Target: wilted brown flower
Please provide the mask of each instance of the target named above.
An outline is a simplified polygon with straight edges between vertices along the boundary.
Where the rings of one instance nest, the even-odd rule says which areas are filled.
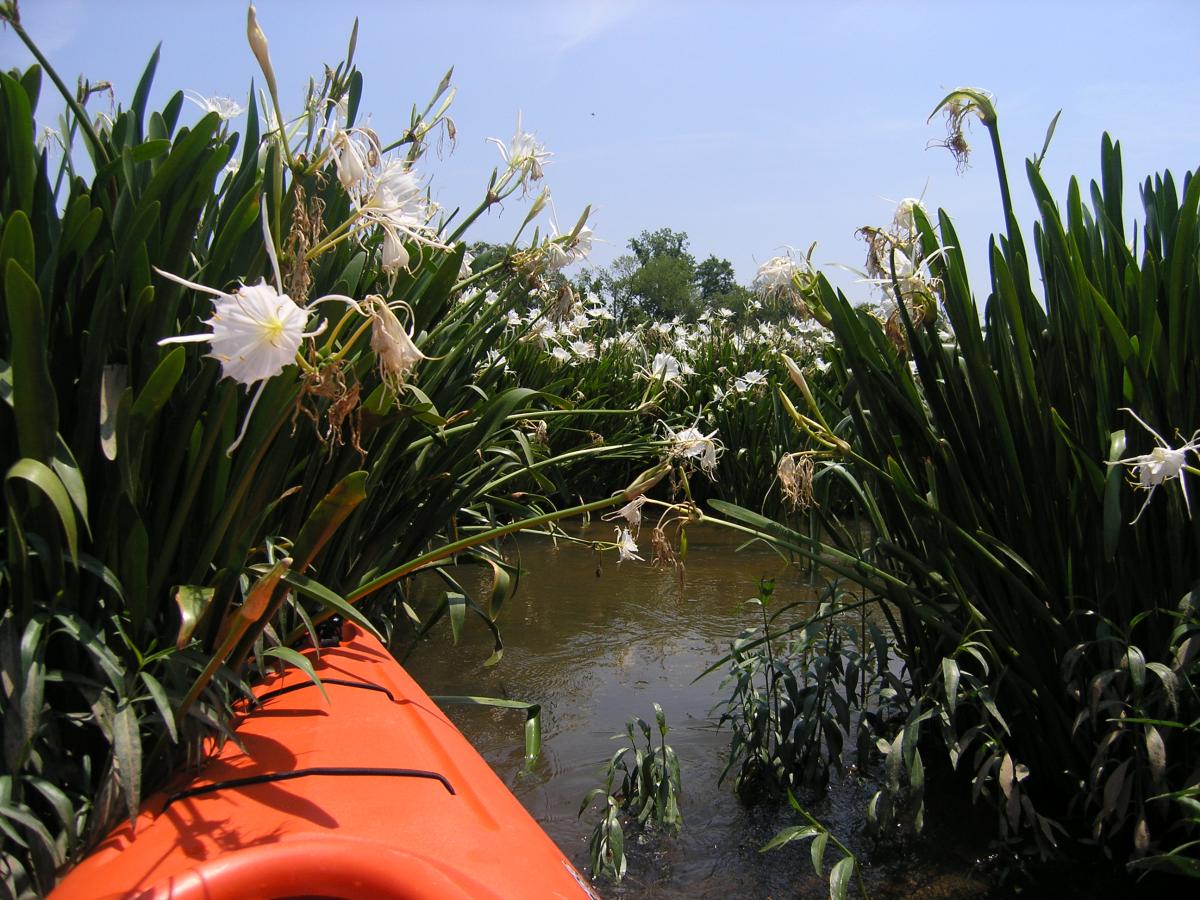
[[[777,474],[784,497],[792,511],[804,510],[814,505],[813,486],[813,479],[815,468],[810,454],[802,452],[784,454],[780,459],[777,468]]]

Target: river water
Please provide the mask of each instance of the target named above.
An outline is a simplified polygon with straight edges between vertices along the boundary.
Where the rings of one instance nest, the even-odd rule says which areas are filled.
[[[582,872],[588,868],[588,836],[599,815],[595,809],[577,818],[580,803],[589,790],[602,785],[604,765],[620,743],[611,739],[633,714],[653,723],[652,702],[662,705],[682,770],[682,832],[674,838],[656,835],[639,841],[635,827],[626,827],[628,873],[619,886],[602,879],[595,885],[603,896],[765,898],[828,896],[826,882],[813,874],[806,841],[764,854],[758,849],[796,817],[787,807],[743,808],[731,789],[732,776],[718,787],[730,736],[728,728],[718,730],[719,705],[728,695],[721,671],[698,677],[727,651],[734,635],[759,621],[757,609],[743,602],[756,595],[760,577],[776,578],[775,604],[810,599],[815,595],[805,574],[762,545],[739,548],[742,538],[721,528],[689,528],[683,588],[674,569],[631,560],[617,565],[615,552],[600,557],[585,546],[525,535],[509,544],[506,554],[524,570],[517,595],[503,608],[499,621],[506,648],[501,663],[486,669],[493,642],[486,630],[468,617],[459,645],[453,648],[447,622],[410,653],[405,666],[429,693],[486,695],[541,703],[543,712],[543,755],[530,773],[523,773],[523,714],[455,705],[446,711],[527,808]],[[862,831],[863,811],[875,787],[861,779],[834,775],[829,793],[807,807],[862,859],[872,897],[965,897],[986,894],[988,884],[971,868],[972,849],[963,846],[952,823],[930,823],[936,831],[903,851],[874,849]],[[611,541],[611,525],[573,526],[574,536]],[[643,555],[650,559],[648,530],[642,534]],[[459,580],[478,586],[467,569]]]

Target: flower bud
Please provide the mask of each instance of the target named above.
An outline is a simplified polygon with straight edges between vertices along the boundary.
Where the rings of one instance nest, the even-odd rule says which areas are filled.
[[[623,492],[624,500],[631,501],[646,493],[659,483],[671,469],[671,463],[664,461],[640,474]]]
[[[525,219],[522,228],[534,220],[550,200],[550,188],[545,186],[535,199]]]
[[[385,231],[385,235],[382,247],[382,254],[381,267],[385,273],[392,275],[401,269],[409,267],[410,255],[404,246],[398,235],[389,229]]]
[[[250,46],[262,70],[270,92],[273,98],[277,96],[277,90],[275,78],[269,56],[267,39],[257,21],[255,6],[251,5],[248,8],[247,21],[247,35]]]

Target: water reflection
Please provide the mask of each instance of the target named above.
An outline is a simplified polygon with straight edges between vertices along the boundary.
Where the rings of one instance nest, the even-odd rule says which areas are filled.
[[[756,609],[745,605],[764,576],[776,579],[775,603],[812,600],[816,593],[802,571],[762,545],[741,548],[742,539],[722,529],[692,528],[682,590],[674,570],[631,561],[617,565],[611,552],[603,560],[585,547],[522,536],[509,548],[524,570],[518,594],[504,609],[499,620],[506,648],[501,664],[488,669],[483,664],[492,652],[491,636],[469,618],[458,648],[451,648],[448,623],[408,656],[407,668],[431,694],[485,694],[540,703],[543,709],[544,756],[531,773],[523,774],[522,716],[489,709],[451,707],[448,713],[546,830],[582,870],[588,863],[587,840],[595,818],[575,816],[584,794],[601,784],[602,769],[619,744],[611,739],[634,713],[652,721],[652,702],[664,707],[682,770],[684,831],[675,839],[630,840],[628,876],[618,888],[602,881],[598,886],[608,896],[699,897],[827,897],[826,884],[813,875],[805,844],[762,855],[757,850],[792,819],[790,810],[742,808],[727,785],[717,786],[729,740],[728,730],[717,732],[718,703],[726,697],[721,671],[697,678],[727,651],[732,636],[759,621]],[[895,864],[868,872],[873,896],[978,896],[984,885],[965,876],[966,859],[951,852],[947,858],[922,858],[920,879],[904,873],[913,866]],[[835,783],[827,797],[812,806],[863,859],[871,852],[858,825],[873,788],[850,779]],[[596,525],[573,533],[593,539],[611,540],[612,527]],[[458,580],[487,591],[480,577],[467,570]]]

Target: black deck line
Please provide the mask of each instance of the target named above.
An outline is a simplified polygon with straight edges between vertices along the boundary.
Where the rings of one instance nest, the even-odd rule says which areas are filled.
[[[381,692],[385,694],[391,702],[395,702],[394,696],[390,690],[380,685],[365,681],[357,681],[345,679],[329,678],[322,678],[321,683]],[[269,691],[257,697],[254,706],[259,706],[265,701],[294,691],[317,686],[314,681],[306,681]]]
[[[237,788],[313,776],[372,776],[421,778],[439,781],[451,795],[456,795],[456,791],[445,776],[437,772],[416,769],[355,767],[313,767],[304,769],[283,771],[222,781],[183,790],[169,795],[163,804],[163,814],[176,801],[229,788]]]

